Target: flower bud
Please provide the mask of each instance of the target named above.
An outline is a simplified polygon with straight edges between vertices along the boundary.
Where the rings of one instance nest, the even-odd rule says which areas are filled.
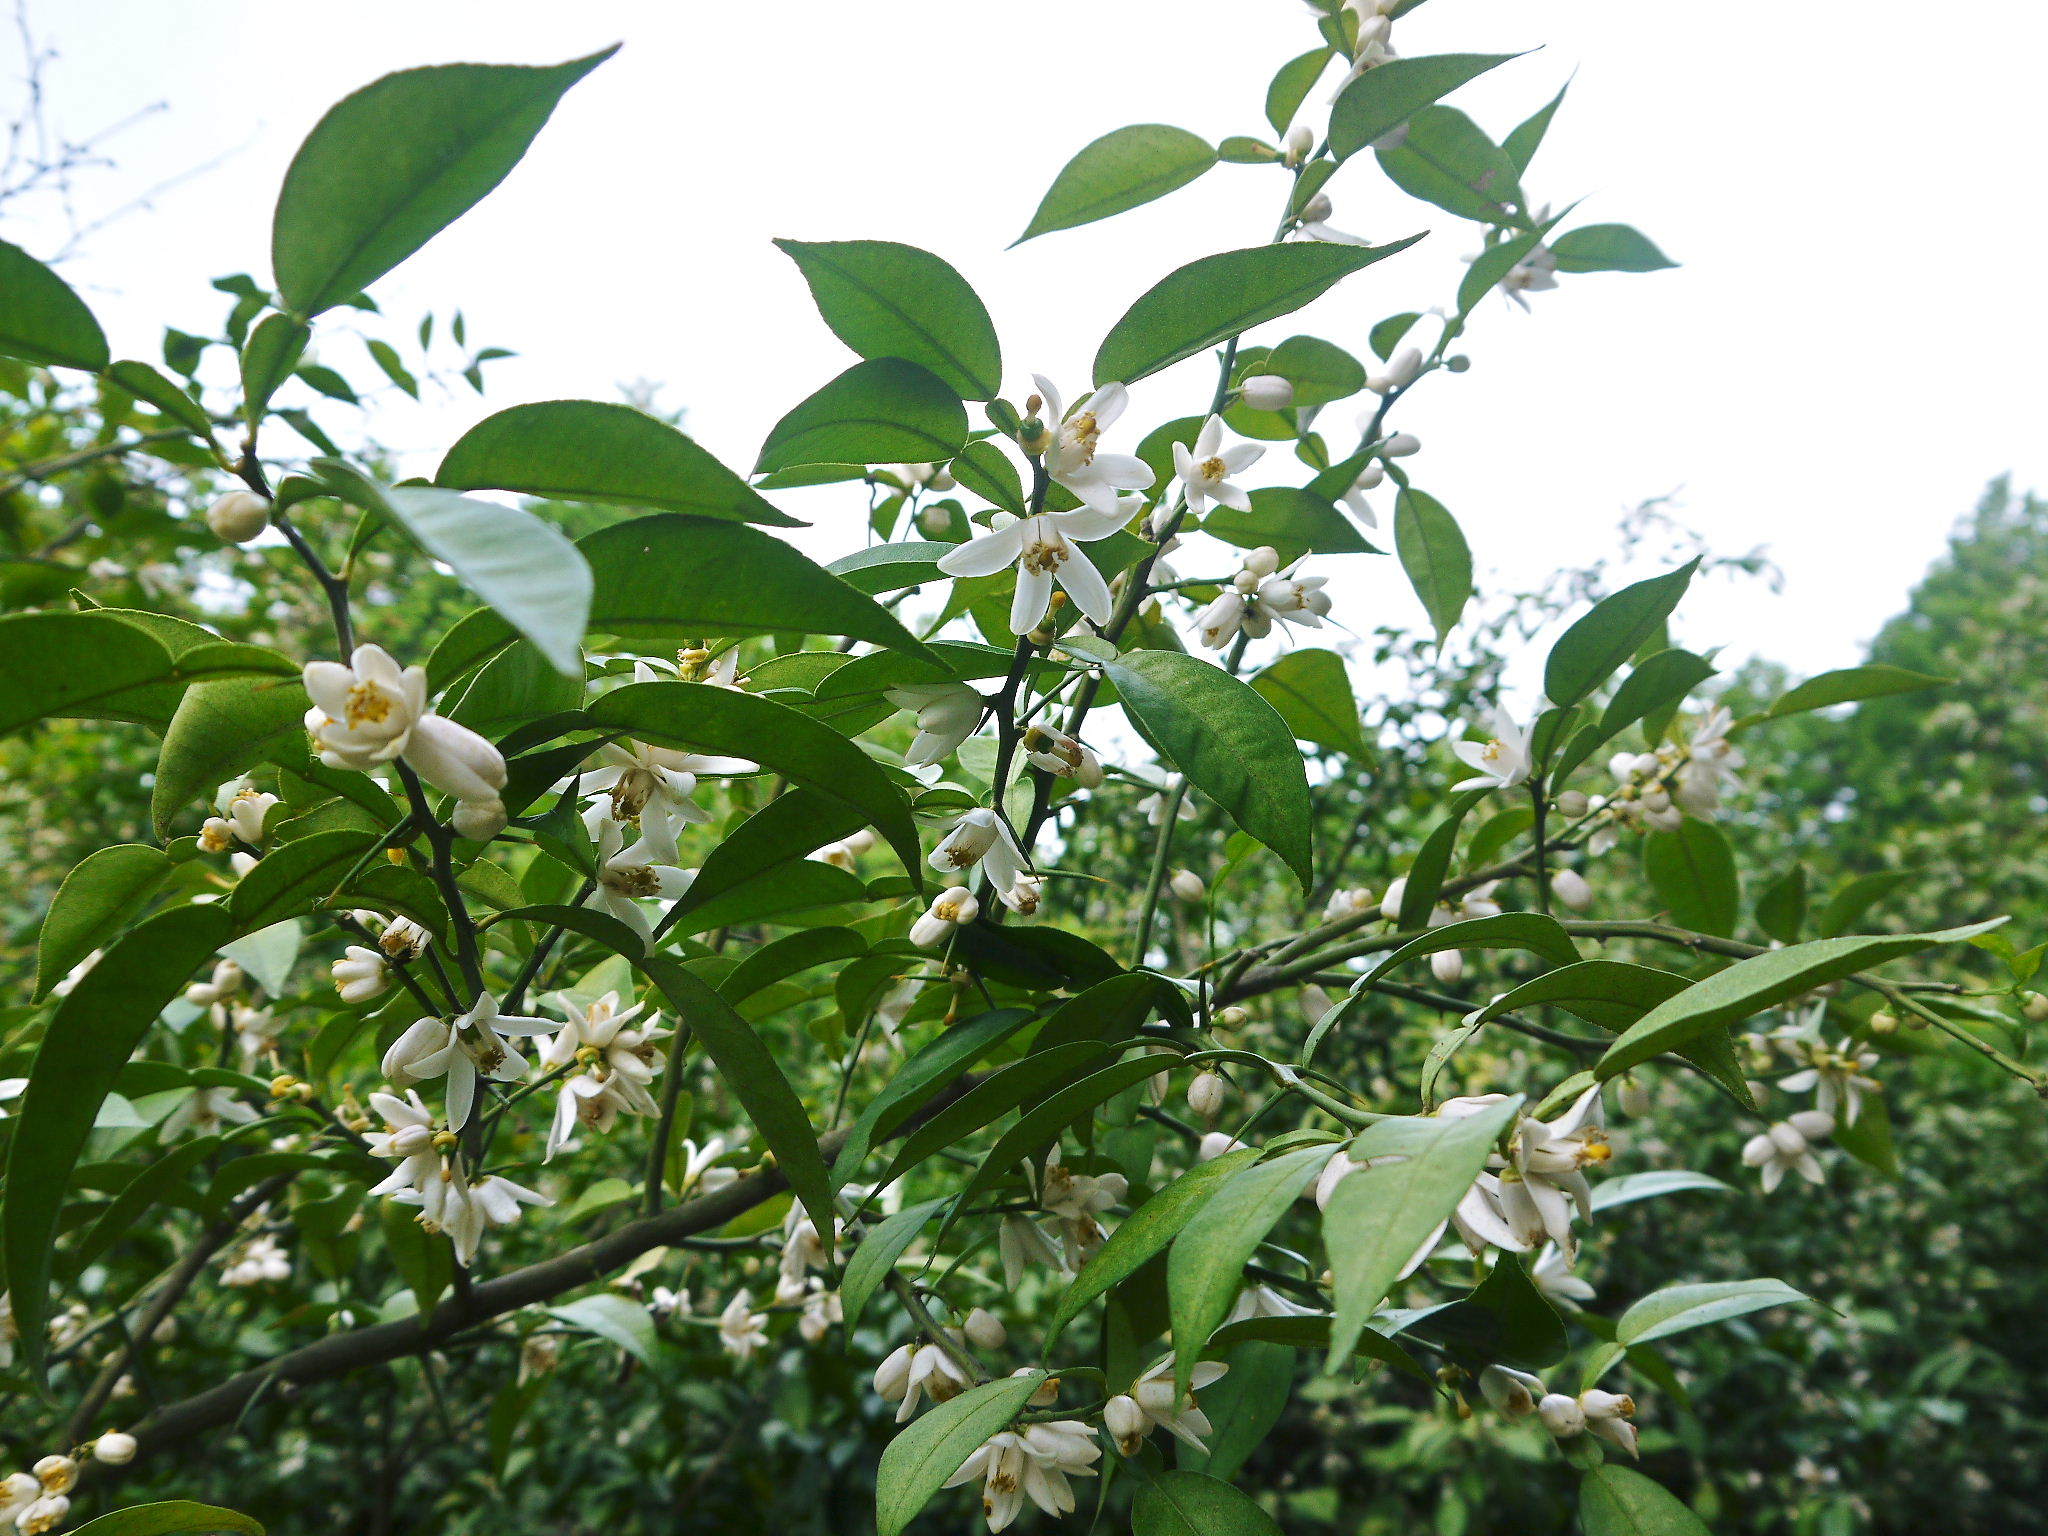
[[[71,1502],[67,1496],[56,1494],[37,1498],[15,1517],[15,1530],[25,1536],[39,1536],[57,1529],[66,1521]]]
[[[1430,958],[1431,970],[1436,979],[1444,985],[1454,985],[1462,979],[1464,972],[1464,964],[1461,952],[1455,949],[1435,951]]]
[[[1174,871],[1169,883],[1174,896],[1183,901],[1193,903],[1202,901],[1206,894],[1206,886],[1200,877],[1190,870],[1182,869]]]
[[[1899,1019],[1887,1010],[1879,1009],[1871,1016],[1868,1027],[1871,1034],[1880,1036],[1895,1033],[1899,1027]]]
[[[1301,208],[1299,215],[1300,220],[1306,223],[1326,222],[1333,214],[1333,204],[1326,194],[1318,192]]]
[[[1551,881],[1551,890],[1558,900],[1574,911],[1585,911],[1593,900],[1592,888],[1582,875],[1573,869],[1565,868],[1554,872]]]
[[[1446,368],[1452,373],[1461,374],[1469,370],[1471,363],[1469,356],[1461,353],[1449,356],[1445,361]]]
[[[947,508],[934,504],[919,509],[916,519],[919,529],[927,538],[934,539],[940,538],[950,530],[952,523],[951,514]]]
[[[20,1509],[38,1497],[40,1486],[34,1477],[24,1472],[14,1472],[0,1479],[0,1510]]]
[[[1390,438],[1384,446],[1383,452],[1389,457],[1400,457],[1411,456],[1420,451],[1422,445],[1416,435],[1405,433],[1399,433]]]
[[[1058,1398],[1060,1386],[1060,1378],[1056,1376],[1049,1376],[1044,1379],[1028,1401],[1028,1406],[1034,1408],[1043,1408],[1051,1406]],[[1033,1374],[1034,1367],[1026,1366],[1019,1368],[1011,1373],[1013,1377]]]
[[[46,1493],[65,1494],[75,1485],[77,1474],[77,1463],[69,1455],[53,1454],[40,1458],[30,1469]]]
[[[1212,1118],[1222,1110],[1228,1086],[1219,1074],[1205,1071],[1197,1075],[1189,1084],[1186,1096],[1189,1110],[1206,1118]]]
[[[1240,1006],[1232,1005],[1219,1010],[1214,1016],[1214,1022],[1217,1026],[1225,1028],[1238,1028],[1248,1022],[1250,1016],[1247,1010]]]
[[[1536,1376],[1497,1365],[1489,1365],[1480,1372],[1479,1383],[1483,1395],[1496,1410],[1516,1419],[1536,1412],[1538,1396],[1543,1393],[1543,1384]]]
[[[976,1307],[968,1315],[964,1324],[964,1330],[968,1340],[978,1348],[992,1351],[1002,1349],[1007,1342],[1007,1330],[1001,1320],[983,1308]]]
[[[2025,997],[2021,1006],[2022,1015],[2030,1022],[2037,1023],[2048,1022],[2048,996],[2037,992],[2030,992]]]
[[[1836,1122],[1833,1116],[1820,1110],[1810,1109],[1796,1112],[1788,1116],[1786,1123],[1807,1143],[1816,1143],[1832,1136],[1836,1128]]]
[[[1120,1454],[1128,1457],[1135,1454],[1143,1442],[1152,1421],[1134,1398],[1128,1395],[1120,1395],[1109,1400],[1104,1409],[1103,1420],[1104,1428],[1111,1436]]]
[[[95,1460],[108,1465],[123,1465],[131,1461],[137,1453],[138,1443],[132,1435],[124,1432],[112,1431],[101,1435],[91,1444]]]
[[[1566,790],[1556,797],[1555,805],[1561,814],[1574,819],[1585,815],[1590,807],[1589,799],[1583,792],[1576,790]]]
[[[1196,1161],[1201,1162],[1211,1161],[1232,1152],[1243,1149],[1245,1144],[1221,1131],[1213,1131],[1203,1135],[1199,1140],[1196,1151]]]
[[[1617,1103],[1624,1113],[1632,1118],[1639,1118],[1648,1114],[1651,1107],[1651,1098],[1647,1087],[1632,1074],[1624,1074],[1617,1095]]]
[[[1295,390],[1293,385],[1286,377],[1270,374],[1260,374],[1247,377],[1240,386],[1240,394],[1245,404],[1257,410],[1278,412],[1289,408],[1294,404]]]
[[[1537,1412],[1546,1429],[1559,1439],[1574,1437],[1584,1432],[1587,1426],[1587,1415],[1577,1400],[1562,1393],[1548,1393],[1537,1403]]]
[[[1305,124],[1300,124],[1291,129],[1284,142],[1284,162],[1290,169],[1304,164],[1313,148],[1313,131]]]
[[[900,1346],[884,1358],[874,1375],[873,1384],[876,1392],[887,1401],[900,1402],[906,1394],[915,1348],[911,1343]]]
[[[205,516],[210,530],[225,543],[239,545],[257,536],[270,524],[270,505],[266,500],[246,490],[233,490],[223,494],[212,503]]]

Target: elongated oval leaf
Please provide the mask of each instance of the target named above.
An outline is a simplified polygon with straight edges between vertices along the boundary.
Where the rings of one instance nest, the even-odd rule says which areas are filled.
[[[1045,1373],[1036,1371],[986,1382],[932,1408],[904,1428],[884,1449],[876,1474],[876,1525],[878,1536],[898,1536],[982,1442],[1006,1427],[1021,1411],[1042,1382]]]
[[[1952,680],[1886,664],[1873,664],[1823,673],[1789,690],[1769,708],[1767,719],[1873,698],[1942,686]]]
[[[0,734],[42,718],[85,718],[150,719],[150,713],[126,708],[132,697],[172,672],[172,657],[165,647],[144,630],[103,613],[24,613],[0,619]]]
[[[105,335],[91,311],[59,275],[18,247],[0,240],[0,354],[42,366],[61,366],[96,371],[106,367],[111,357]]]
[[[1516,55],[1448,54],[1395,58],[1366,72],[1347,85],[1332,107],[1328,138],[1331,151],[1340,161],[1363,149],[1445,95]]]
[[[169,856],[154,847],[138,844],[120,844],[94,851],[66,875],[43,923],[38,948],[36,995],[42,997],[93,949],[103,947],[159,890],[175,866]]]
[[[1203,1199],[1174,1239],[1168,1256],[1167,1277],[1177,1378],[1184,1389],[1213,1332],[1223,1323],[1242,1284],[1245,1266],[1271,1230],[1330,1159],[1333,1148],[1319,1143],[1235,1170]]]
[[[913,1244],[927,1221],[950,1198],[942,1196],[898,1211],[874,1226],[847,1262],[839,1288],[845,1328],[852,1330],[866,1305],[892,1271],[901,1255]]]
[[[1433,625],[1439,648],[1458,622],[1472,593],[1473,564],[1469,546],[1455,518],[1434,497],[1406,488],[1397,497],[1395,517],[1396,550],[1402,566]]]
[[[779,420],[764,442],[754,471],[758,474],[808,465],[943,462],[951,459],[967,441],[968,421],[960,396],[939,377],[920,365],[892,357],[857,363],[796,406]]]
[[[307,318],[351,298],[408,257],[497,186],[518,162],[565,92],[616,50],[548,67],[455,64],[394,72],[345,98],[324,115],[298,150],[286,173],[273,219],[272,257],[279,290],[290,309]]]
[[[2004,918],[1968,926],[1912,935],[1840,937],[1796,945],[1746,959],[1699,982],[1657,1006],[1624,1033],[1601,1058],[1595,1069],[1599,1079],[1607,1080],[1661,1052],[1682,1045],[1711,1028],[1731,1024],[1820,985],[1941,944],[1964,941],[1997,927]]]
[[[1426,106],[1413,114],[1402,132],[1375,148],[1381,170],[1402,190],[1459,216],[1483,223],[1505,222],[1523,199],[1513,163],[1466,114],[1444,106]]]
[[[216,905],[179,907],[152,917],[109,945],[106,954],[59,1003],[34,1058],[9,1149],[4,1193],[0,1198],[0,1239],[4,1239],[6,1275],[22,1350],[30,1369],[40,1374],[47,1345],[48,1290],[59,1211],[97,1113],[129,1056],[164,1008],[232,932],[228,914]]]
[[[1545,694],[1555,707],[1563,708],[1586,699],[1661,629],[1685,591],[1700,562],[1697,558],[1678,569],[1631,585],[1608,596],[1566,630],[1553,647],[1545,666]]]
[[[1203,1473],[1175,1468],[1162,1473],[1140,1487],[1132,1511],[1134,1536],[1280,1536],[1281,1528],[1249,1495],[1233,1484]]]
[[[645,1307],[624,1296],[612,1293],[600,1293],[547,1309],[552,1316],[617,1345],[642,1364],[651,1368],[657,1364],[659,1342],[652,1319]]]
[[[846,738],[793,709],[769,699],[715,686],[675,682],[631,683],[598,699],[587,712],[593,723],[665,745],[749,758],[801,785],[856,810],[890,842],[914,880],[921,882],[924,863],[906,797],[874,761]]]
[[[1605,1462],[1586,1471],[1580,1490],[1579,1515],[1583,1536],[1712,1536],[1707,1525],[1688,1507],[1661,1486],[1638,1472]]]
[[[1673,707],[1715,671],[1710,661],[1679,648],[1656,652],[1637,665],[1615,691],[1599,719],[1578,728],[1553,768],[1553,782],[1559,782],[1603,745],[1631,725],[1659,711]]]
[[[252,1517],[224,1508],[179,1500],[146,1504],[110,1512],[71,1529],[71,1536],[264,1536],[265,1527]]]
[[[1629,272],[1649,272],[1677,266],[1656,245],[1631,226],[1619,224],[1586,225],[1567,232],[1550,243],[1559,271],[1573,273],[1610,271]]]
[[[1216,802],[1239,828],[1279,854],[1306,889],[1313,883],[1312,817],[1305,767],[1289,727],[1273,706],[1246,684],[1208,662],[1181,653],[1147,650],[1113,656],[1101,642],[1071,641],[1065,648],[1100,661],[1132,722],[1189,783]]]
[[[1608,1209],[1671,1193],[1694,1191],[1710,1191],[1718,1193],[1735,1193],[1733,1187],[1720,1180],[1699,1172],[1679,1169],[1656,1169],[1602,1180],[1593,1187],[1589,1205],[1595,1214]]]
[[[1205,257],[1177,269],[1142,295],[1115,325],[1100,347],[1094,363],[1094,383],[1134,382],[1268,321],[1301,309],[1350,274],[1408,247],[1419,235],[1384,246],[1360,247],[1311,242],[1259,246]]]
[[[1723,937],[1732,937],[1740,909],[1739,875],[1726,835],[1714,824],[1688,817],[1675,831],[1650,831],[1644,843],[1644,871],[1655,893],[1679,926]]]
[[[1772,1306],[1792,1304],[1807,1300],[1804,1294],[1776,1279],[1751,1280],[1680,1285],[1659,1290],[1631,1305],[1616,1322],[1615,1341],[1625,1346],[1633,1346]]]
[[[1216,163],[1216,153],[1206,140],[1186,130],[1160,123],[1123,127],[1093,141],[1076,154],[1059,173],[1014,246],[1044,233],[1081,226],[1156,200],[1200,177]]]
[[[437,485],[453,489],[500,489],[543,497],[682,512],[705,517],[777,526],[803,526],[801,521],[778,510],[736,474],[675,427],[625,404],[580,400],[556,400],[516,406],[486,418],[463,435],[444,456],[435,477]]]
[[[779,238],[774,243],[800,266],[826,324],[863,359],[900,358],[928,369],[963,399],[987,400],[1001,387],[1000,348],[995,328],[982,301],[963,277],[946,261],[917,247],[886,241],[804,242]]]

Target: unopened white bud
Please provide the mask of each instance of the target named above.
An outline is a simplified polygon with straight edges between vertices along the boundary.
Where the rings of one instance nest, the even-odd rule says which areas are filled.
[[[1648,1114],[1651,1107],[1651,1098],[1647,1087],[1632,1074],[1624,1074],[1617,1095],[1617,1103],[1624,1113],[1632,1118],[1639,1118]]]
[[[976,1307],[968,1315],[964,1324],[964,1331],[969,1341],[979,1348],[992,1351],[1002,1349],[1007,1342],[1007,1330],[1001,1320],[983,1308]]]
[[[459,836],[471,841],[489,841],[507,826],[508,816],[502,800],[494,797],[486,800],[473,800],[459,802],[451,818],[452,825]]]
[[[1243,572],[1262,579],[1276,574],[1281,562],[1277,549],[1271,546],[1261,546],[1252,550],[1243,558]]]
[[[245,490],[235,490],[224,493],[213,502],[206,513],[206,521],[212,532],[224,542],[239,545],[257,536],[270,524],[270,505],[265,499]]]
[[[1593,899],[1592,887],[1575,869],[1566,868],[1554,872],[1551,881],[1551,890],[1559,900],[1574,911],[1584,911],[1589,907]]]
[[[1399,433],[1390,438],[1384,445],[1383,451],[1387,457],[1400,457],[1411,456],[1420,451],[1421,445],[1419,438],[1410,433]]]
[[[1418,348],[1410,346],[1401,349],[1388,362],[1384,371],[1367,379],[1367,388],[1379,394],[1389,394],[1406,388],[1415,382],[1422,371],[1424,363],[1423,355]]]
[[[938,539],[949,531],[952,525],[952,518],[948,508],[934,504],[925,506],[918,511],[916,520],[920,530],[927,538]]]
[[[892,1351],[881,1363],[874,1374],[873,1383],[876,1392],[887,1401],[900,1402],[906,1393],[915,1350],[914,1346],[905,1344]]]
[[[31,1470],[45,1492],[52,1494],[66,1494],[75,1484],[78,1470],[76,1461],[67,1455],[53,1454],[41,1458],[32,1465]]]
[[[1103,1418],[1104,1428],[1111,1436],[1120,1454],[1127,1456],[1135,1455],[1142,1443],[1150,1426],[1150,1418],[1134,1398],[1128,1395],[1120,1395],[1109,1400],[1104,1409]]]
[[[1189,870],[1181,869],[1173,872],[1169,883],[1173,894],[1180,900],[1192,903],[1202,901],[1206,894],[1206,887],[1201,877]]]
[[[1206,1071],[1197,1075],[1189,1084],[1186,1096],[1189,1110],[1206,1118],[1212,1118],[1220,1112],[1224,1104],[1227,1088],[1224,1079],[1216,1073]]]
[[[1489,1365],[1480,1372],[1479,1383],[1481,1391],[1492,1406],[1511,1417],[1524,1417],[1536,1411],[1538,1397],[1544,1393],[1542,1381],[1532,1375],[1497,1365]]]
[[[1585,1411],[1576,1399],[1560,1393],[1551,1393],[1544,1396],[1537,1405],[1537,1412],[1546,1429],[1559,1439],[1570,1438],[1581,1434],[1586,1430],[1587,1420]]]
[[[1295,390],[1293,385],[1286,377],[1270,374],[1258,374],[1246,378],[1239,389],[1244,403],[1257,410],[1278,412],[1287,409],[1294,404]]]
[[[1446,985],[1453,985],[1459,982],[1464,974],[1464,964],[1461,952],[1455,949],[1437,951],[1430,956],[1431,971],[1439,982]]]
[[[1240,1006],[1232,1005],[1219,1010],[1214,1016],[1214,1021],[1217,1026],[1227,1028],[1237,1028],[1248,1022],[1250,1016],[1247,1010]]]
[[[1302,207],[1299,217],[1303,222],[1312,223],[1327,222],[1333,214],[1333,204],[1326,194],[1318,192]]]
[[[1576,818],[1585,815],[1590,805],[1588,798],[1583,792],[1576,790],[1566,790],[1558,795],[1555,803],[1560,813],[1568,817]]]

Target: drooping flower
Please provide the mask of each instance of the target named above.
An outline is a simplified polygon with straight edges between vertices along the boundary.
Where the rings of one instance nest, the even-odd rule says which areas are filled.
[[[258,1110],[234,1096],[231,1090],[218,1087],[202,1087],[193,1090],[164,1120],[159,1127],[159,1138],[167,1142],[189,1132],[203,1135],[217,1133],[224,1125],[254,1123],[259,1117]]]
[[[686,892],[696,873],[660,861],[644,837],[626,846],[624,827],[606,818],[597,833],[598,880],[585,902],[628,926],[644,945],[653,943],[653,924],[641,902],[649,898],[673,902]]]
[[[1731,711],[1722,705],[1710,709],[1693,733],[1686,756],[1672,777],[1671,796],[1682,809],[1703,819],[1710,819],[1719,812],[1724,791],[1736,784],[1746,757],[1728,738],[1734,722]]]
[[[1572,1230],[1572,1208],[1590,1219],[1590,1186],[1582,1170],[1608,1162],[1613,1150],[1601,1123],[1600,1090],[1597,1084],[1580,1095],[1560,1118],[1547,1122],[1524,1116],[1514,1135],[1509,1166],[1501,1178],[1501,1208],[1509,1224],[1530,1247],[1548,1238],[1570,1262],[1576,1255],[1576,1237]]]
[[[995,808],[977,807],[963,814],[929,856],[930,867],[944,874],[963,875],[978,869],[1001,892],[1014,887],[1024,872],[1025,859],[1004,817]]]
[[[291,1266],[288,1255],[272,1234],[264,1233],[228,1253],[222,1270],[221,1283],[234,1289],[281,1282],[290,1278]]]
[[[722,1136],[712,1136],[700,1148],[693,1140],[685,1139],[681,1144],[683,1168],[678,1184],[678,1193],[685,1196],[694,1189],[707,1195],[734,1182],[740,1176],[737,1170],[716,1166],[728,1149]]]
[[[405,1189],[420,1189],[440,1172],[441,1158],[435,1144],[434,1117],[416,1091],[408,1091],[404,1099],[382,1091],[370,1094],[370,1105],[385,1122],[385,1132],[365,1137],[365,1148],[374,1156],[395,1160],[393,1172],[369,1191],[373,1195],[391,1195]]]
[[[1060,1420],[999,1432],[974,1450],[943,1487],[953,1487],[979,1480],[983,1483],[983,1514],[991,1532],[1000,1532],[1013,1523],[1027,1499],[1048,1515],[1072,1514],[1077,1502],[1069,1478],[1097,1476],[1093,1464],[1101,1454],[1091,1429],[1079,1420]]]
[[[1546,1244],[1531,1264],[1529,1270],[1530,1279],[1541,1292],[1555,1304],[1568,1308],[1593,1299],[1595,1292],[1591,1284],[1573,1274],[1563,1250],[1555,1244]]]
[[[1025,758],[1032,765],[1058,777],[1071,778],[1082,788],[1093,789],[1103,783],[1104,771],[1094,753],[1073,737],[1053,728],[1034,724],[1026,728],[1022,743]]]
[[[1338,499],[1339,504],[1355,519],[1368,528],[1378,528],[1378,516],[1364,494],[1378,486],[1385,480],[1385,464],[1376,458],[1368,464],[1351,485]]]
[[[1239,443],[1227,449],[1222,447],[1224,424],[1220,415],[1210,415],[1201,428],[1192,447],[1178,442],[1173,444],[1174,472],[1183,485],[1189,510],[1199,516],[1212,502],[1241,512],[1250,510],[1249,495],[1229,478],[1253,466],[1263,455],[1264,447],[1253,443]]]
[[[1093,1175],[1078,1174],[1060,1161],[1057,1146],[1047,1156],[1040,1188],[1040,1205],[1056,1219],[1064,1251],[1065,1267],[1074,1270],[1100,1247],[1106,1235],[1097,1218],[1122,1201],[1128,1193],[1128,1180],[1120,1173]]]
[[[1557,289],[1557,258],[1547,245],[1539,243],[1517,262],[1502,279],[1500,285],[1505,297],[1526,312],[1530,309],[1526,294]]]
[[[609,992],[584,1008],[562,1001],[569,1022],[542,1047],[541,1062],[550,1070],[579,1063],[583,1068],[562,1082],[543,1160],[551,1160],[580,1125],[608,1134],[620,1113],[646,1117],[660,1112],[647,1086],[663,1065],[663,1053],[652,1043],[671,1033],[658,1027],[658,1013],[637,1028],[627,1028],[642,1013],[642,1003],[620,1011],[617,992]]]
[[[560,1026],[545,1018],[500,1014],[495,997],[484,993],[464,1015],[452,1021],[434,1018],[420,1018],[392,1043],[382,1061],[382,1070],[396,1088],[447,1075],[448,1126],[461,1130],[472,1112],[479,1077],[512,1082],[524,1077],[529,1064],[507,1041],[505,1036],[524,1037],[553,1033]]]
[[[1187,1392],[1177,1390],[1173,1357],[1169,1356],[1155,1363],[1134,1382],[1128,1396],[1144,1416],[1144,1428],[1138,1439],[1155,1427],[1161,1427],[1198,1451],[1207,1452],[1206,1438],[1214,1428],[1198,1405],[1195,1393],[1216,1382],[1227,1372],[1228,1367],[1215,1361],[1200,1361],[1194,1367]]]
[[[443,1208],[448,1220],[442,1224],[450,1238],[457,1261],[466,1268],[473,1260],[486,1230],[516,1223],[524,1205],[552,1206],[552,1199],[503,1177],[494,1174],[471,1182],[459,1197],[452,1197]],[[406,1200],[403,1193],[395,1198]]]
[[[1817,1039],[1803,1050],[1808,1066],[1779,1080],[1778,1087],[1792,1093],[1815,1092],[1815,1110],[1842,1124],[1853,1125],[1857,1120],[1865,1093],[1879,1091],[1882,1084],[1868,1073],[1881,1059],[1875,1051],[1855,1049],[1849,1041],[1832,1047]]]
[[[935,898],[927,912],[914,923],[909,934],[910,942],[921,948],[932,948],[945,941],[961,925],[973,922],[979,911],[979,904],[973,893],[963,886],[948,888]]]
[[[1061,1271],[1066,1268],[1064,1257],[1038,1223],[1030,1217],[1014,1213],[1002,1216],[998,1237],[999,1256],[1007,1287],[1014,1290],[1022,1278],[1028,1265],[1036,1262]]]
[[[899,1403],[896,1422],[907,1422],[916,1412],[921,1396],[928,1395],[934,1403],[950,1400],[974,1385],[972,1378],[947,1350],[936,1342],[904,1343],[883,1360],[874,1377],[876,1392],[886,1400]]]
[[[1750,1139],[1741,1150],[1743,1163],[1759,1169],[1763,1193],[1773,1192],[1788,1170],[1796,1170],[1810,1183],[1817,1185],[1824,1181],[1824,1171],[1812,1148],[1833,1134],[1836,1125],[1833,1117],[1818,1110],[1804,1110],[1793,1114]]]
[[[938,762],[951,755],[976,729],[988,703],[979,692],[963,683],[949,682],[933,684],[912,684],[885,689],[884,696],[893,706],[916,714],[917,734],[904,760],[907,766],[915,768]]]
[[[1530,770],[1530,737],[1505,711],[1496,706],[1491,712],[1488,737],[1485,741],[1460,740],[1452,744],[1453,754],[1476,771],[1476,776],[1452,785],[1454,791],[1509,788],[1524,782]]]

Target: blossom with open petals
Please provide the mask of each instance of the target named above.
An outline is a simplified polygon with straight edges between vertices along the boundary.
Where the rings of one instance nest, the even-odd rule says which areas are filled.
[[[998,511],[989,521],[989,531],[950,551],[936,563],[943,573],[956,577],[990,576],[1014,564],[1017,568],[1016,587],[1009,619],[1011,631],[1022,635],[1036,628],[1044,618],[1056,583],[1083,613],[1098,625],[1109,623],[1114,606],[1106,578],[1076,545],[1102,539],[1121,530],[1129,518],[1122,509],[1085,506],[1072,511],[1042,513],[1021,517]]]
[[[1183,485],[1189,510],[1199,516],[1212,502],[1241,512],[1250,510],[1249,495],[1229,478],[1252,466],[1263,456],[1264,448],[1256,443],[1239,443],[1226,449],[1222,445],[1224,426],[1221,416],[1210,415],[1201,428],[1192,447],[1178,442],[1173,444],[1174,472]]]
[[[1121,416],[1129,401],[1124,384],[1108,383],[1078,401],[1071,411],[1064,410],[1059,392],[1044,375],[1032,375],[1041,399],[1037,408],[1050,426],[1050,440],[1043,449],[1045,466],[1050,479],[1096,512],[1119,517],[1118,526],[1129,517],[1119,503],[1121,492],[1146,490],[1156,478],[1150,466],[1135,456],[1101,453],[1099,438]]]
[[[1456,783],[1452,790],[1509,788],[1522,783],[1530,772],[1530,736],[1503,710],[1496,706],[1490,713],[1488,738],[1482,741],[1462,740],[1452,743],[1453,754],[1476,772],[1476,776]]]

